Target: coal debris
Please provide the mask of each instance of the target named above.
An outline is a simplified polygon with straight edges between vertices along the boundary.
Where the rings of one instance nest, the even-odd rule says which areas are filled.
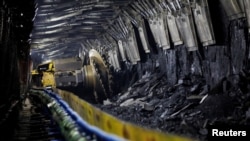
[[[109,104],[104,105],[98,104],[94,105],[102,110],[122,120],[147,128],[189,137],[203,141],[207,141],[208,131],[208,126],[220,124],[233,125],[241,125],[250,126],[250,101],[249,103],[250,95],[250,74],[242,72],[238,75],[232,75],[224,79],[211,90],[209,90],[207,85],[202,77],[194,76],[186,77],[181,80],[178,80],[178,83],[174,85],[168,83],[166,77],[161,73],[153,73],[143,77],[133,84],[128,90],[123,92],[116,96],[109,99]]]

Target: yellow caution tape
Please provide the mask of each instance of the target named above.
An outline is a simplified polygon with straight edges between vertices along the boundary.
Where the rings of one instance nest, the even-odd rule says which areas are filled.
[[[193,139],[181,136],[168,133],[164,133],[154,130],[145,128],[120,120],[109,114],[108,114],[93,106],[84,100],[80,98],[72,93],[65,91],[61,90],[57,90],[58,93],[71,107],[74,110],[86,121],[90,124],[96,126],[109,133],[111,133],[129,140],[132,141],[193,141],[196,139]]]

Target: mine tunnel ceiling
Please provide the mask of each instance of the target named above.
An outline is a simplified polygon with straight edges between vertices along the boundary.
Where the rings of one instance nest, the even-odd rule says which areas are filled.
[[[66,0],[37,0],[36,3],[36,14],[35,14],[33,30],[30,36],[31,38],[31,53],[40,55],[44,60],[48,59],[52,59],[62,57],[68,57],[77,56],[80,47],[82,47],[82,42],[88,39],[95,39],[99,36],[105,33],[105,28],[107,28],[112,21],[114,19],[118,16],[122,8],[127,5],[131,1],[127,0]]]
[[[78,57],[82,58],[83,54],[93,48],[102,54],[107,53],[111,63],[114,67],[119,69],[117,53],[123,62],[129,60],[133,65],[141,60],[141,51],[144,50],[144,53],[149,53],[155,48],[166,50],[174,46],[185,45],[188,51],[194,51],[198,50],[198,46],[210,46],[219,43],[214,34],[218,34],[220,28],[213,28],[214,23],[219,23],[218,17],[211,18],[210,14],[210,5],[207,0],[190,1],[186,0],[99,0],[37,0],[33,28],[30,36],[31,54],[36,57],[40,58],[40,61],[51,60],[59,58]],[[244,5],[241,0],[232,2],[232,7],[228,6],[226,0],[220,0],[220,2],[213,2],[212,6],[216,6],[225,10],[230,20],[244,17],[243,11]],[[237,16],[230,15],[235,12]],[[215,13],[215,8],[211,12]],[[224,9],[232,9],[232,11]]]

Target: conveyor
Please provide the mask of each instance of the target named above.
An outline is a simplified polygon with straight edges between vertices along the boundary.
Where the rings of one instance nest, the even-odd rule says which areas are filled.
[[[105,132],[96,127],[92,126],[85,121],[74,111],[71,108],[60,96],[50,91],[35,90],[31,90],[31,92],[37,96],[42,100],[41,102],[48,107],[49,111],[52,113],[52,117],[59,126],[61,132],[66,141],[100,141],[102,140],[105,141],[121,141],[126,140]]]
[[[42,103],[46,105],[51,112],[53,118],[59,126],[62,133],[66,140],[75,141],[83,141],[87,140],[96,141],[121,141],[125,140],[138,141],[161,141],[165,140],[170,141],[191,141],[192,139],[172,134],[162,133],[158,131],[148,129],[129,123],[125,122],[114,117],[104,112],[85,101],[72,93],[63,90],[57,89],[56,93],[49,90],[33,89],[32,88],[31,92],[38,96],[42,101]]]

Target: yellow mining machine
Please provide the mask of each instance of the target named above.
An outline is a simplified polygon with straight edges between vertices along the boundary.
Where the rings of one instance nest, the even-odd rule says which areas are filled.
[[[46,62],[38,65],[37,68],[31,71],[32,77],[32,81],[33,85],[37,86],[38,87],[51,88],[55,87],[54,72],[54,68],[53,61],[48,61],[50,62]]]
[[[72,58],[56,59],[52,61],[38,65],[37,69],[32,71],[33,80],[37,79],[41,81],[41,85],[40,86],[45,88],[49,87],[62,89],[69,88],[73,89],[79,86],[83,88],[85,95],[87,90],[90,94],[89,97],[93,97],[97,102],[101,102],[112,94],[112,87],[111,89],[112,81],[112,77],[110,73],[108,64],[104,58],[95,50],[91,49],[87,57],[87,63],[83,63],[83,61],[79,58]]]

